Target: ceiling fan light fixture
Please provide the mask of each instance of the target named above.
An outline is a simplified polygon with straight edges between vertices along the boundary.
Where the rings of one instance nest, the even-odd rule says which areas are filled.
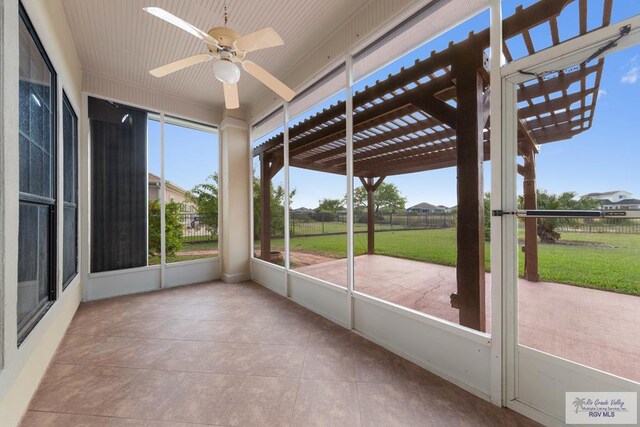
[[[231,60],[222,59],[213,63],[213,68],[215,77],[220,81],[227,84],[235,84],[239,81],[241,72],[237,65],[230,61]]]

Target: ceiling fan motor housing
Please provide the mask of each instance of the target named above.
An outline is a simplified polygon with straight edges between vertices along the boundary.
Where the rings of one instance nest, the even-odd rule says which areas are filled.
[[[231,29],[227,27],[216,27],[209,30],[208,33],[211,36],[216,39],[221,46],[226,47],[233,48],[233,43],[236,39],[240,38],[240,34]]]

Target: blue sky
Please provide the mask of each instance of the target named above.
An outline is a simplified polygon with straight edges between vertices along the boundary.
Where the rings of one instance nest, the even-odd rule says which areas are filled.
[[[165,124],[165,178],[187,190],[191,190],[195,186],[206,181],[207,177],[218,171],[218,137],[217,133],[211,133],[171,124]],[[160,176],[160,123],[149,119],[148,124],[148,171]]]
[[[588,131],[570,140],[550,143],[543,146],[537,163],[538,187],[552,192],[575,191],[580,194],[596,191],[625,189],[640,197],[640,178],[637,165],[640,154],[640,127],[637,102],[640,98],[640,46],[607,56],[593,127]],[[217,168],[217,149],[206,149],[211,143],[211,135],[168,125],[166,137],[166,178],[188,189],[202,180]],[[408,206],[422,202],[451,206],[457,204],[455,168],[444,169],[387,178],[387,182],[394,182],[408,199]],[[297,190],[292,203],[293,207],[316,207],[321,198],[343,198],[346,188],[346,179],[342,176],[292,168],[290,172],[290,185]],[[485,11],[355,84],[354,91],[398,71],[400,67],[412,64],[415,59],[427,57],[431,51],[444,49],[450,40],[458,41],[467,37],[469,31],[480,31],[489,25],[489,12]],[[558,19],[563,40],[577,34],[577,0],[566,8]],[[615,0],[612,23],[640,13],[640,0]],[[589,0],[588,28],[599,26],[603,0]],[[536,29],[531,32],[537,50],[550,44],[549,29]],[[343,92],[332,96],[320,105],[298,117],[293,118],[293,122],[306,118],[344,96]],[[503,15],[510,16],[518,4],[529,5],[536,1],[507,0],[503,2]],[[154,158],[153,138],[158,138],[158,130],[150,124],[149,134],[150,140],[149,167],[160,165]],[[515,41],[508,44],[515,58],[524,56],[524,45]],[[489,163],[485,162],[485,190],[489,191],[490,183]],[[274,183],[283,183],[284,176],[282,170],[274,179]]]

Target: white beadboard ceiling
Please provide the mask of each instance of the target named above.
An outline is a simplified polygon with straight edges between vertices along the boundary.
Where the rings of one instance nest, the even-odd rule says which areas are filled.
[[[164,94],[183,98],[188,101],[219,107],[223,105],[222,85],[214,78],[210,63],[200,64],[157,80],[147,72],[151,69],[191,55],[207,52],[204,43],[183,31],[144,12],[142,7],[155,6],[163,8],[204,30],[223,24],[223,0],[63,0],[64,8],[84,72]],[[230,17],[228,25],[243,35],[268,26],[273,27],[285,41],[285,46],[251,53],[249,58],[288,83],[285,77],[292,66],[297,63],[322,40],[326,39],[350,17],[372,0],[227,0]],[[243,72],[239,85],[241,106],[248,109],[265,94],[261,84]],[[398,0],[398,6],[406,3]]]

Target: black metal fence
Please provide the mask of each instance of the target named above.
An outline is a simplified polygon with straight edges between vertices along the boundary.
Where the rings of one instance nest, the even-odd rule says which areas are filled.
[[[454,228],[456,223],[456,215],[452,213],[376,213],[375,218],[375,231],[433,229]],[[311,236],[337,234],[343,234],[347,232],[347,217],[345,212],[334,213],[309,211],[305,212],[298,212],[292,211],[290,215],[290,233],[291,237]],[[367,232],[367,211],[356,211],[354,218],[354,232]]]
[[[455,213],[377,213],[375,217],[375,231],[442,229],[455,228],[457,219]],[[346,213],[342,212],[334,213],[308,211],[304,212],[291,211],[290,216],[290,237],[315,236],[337,234],[343,234],[347,233]],[[562,224],[557,227],[557,232],[605,233],[622,234],[640,234],[640,219],[603,218],[571,221]],[[354,232],[367,232],[367,212],[356,211],[354,219]],[[272,234],[272,238],[282,238],[284,218],[280,216],[272,219],[272,231],[280,230]]]
[[[180,214],[183,227],[183,241],[186,243],[218,241],[218,220],[217,215],[211,215],[195,213],[183,213]]]
[[[579,220],[571,220],[559,226],[557,230],[561,232],[605,233],[616,234],[640,234],[640,219],[634,218],[587,218]]]

